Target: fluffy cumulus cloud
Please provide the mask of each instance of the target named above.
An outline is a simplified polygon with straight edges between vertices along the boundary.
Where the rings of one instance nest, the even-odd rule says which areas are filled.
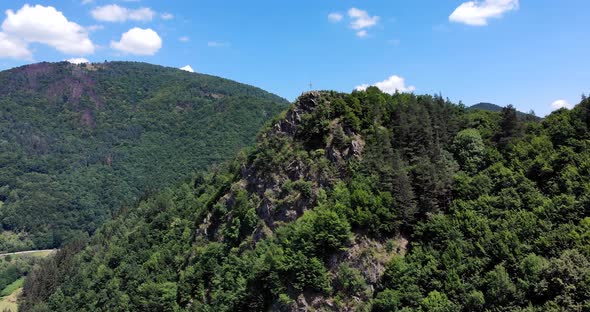
[[[331,22],[336,23],[342,21],[342,20],[344,16],[340,13],[334,12],[335,13],[330,13],[328,16],[328,20]]]
[[[134,21],[151,21],[157,13],[150,8],[129,9],[115,4],[112,4],[99,7],[97,7],[90,12],[93,18],[100,21],[109,22],[124,22],[129,20]]]
[[[561,99],[554,101],[551,105],[551,107],[555,110],[563,108],[568,108],[568,109],[572,108],[572,105],[568,102],[565,100]]]
[[[39,43],[48,45],[65,54],[92,54],[96,48],[88,36],[88,31],[83,27],[67,19],[62,12],[56,10],[55,7],[38,5],[32,6],[25,4],[22,8],[15,12],[12,10],[5,11],[7,16],[2,24],[2,34],[0,37],[0,46],[4,47],[0,53],[1,55],[10,54],[10,57],[27,59],[31,57],[31,53],[28,49],[28,43]]]
[[[186,66],[179,68],[182,70],[193,73],[194,71],[192,67],[190,65],[186,65]]]
[[[112,48],[126,53],[138,55],[154,55],[162,46],[162,40],[158,34],[151,29],[144,29],[135,27],[124,33],[119,41],[112,41],[110,45]]]
[[[7,58],[32,60],[32,53],[28,48],[26,43],[16,38],[12,38],[1,32],[0,33],[0,58]]]
[[[462,3],[449,17],[450,22],[454,22],[461,23],[473,26],[484,26],[488,24],[488,20],[492,18],[498,18],[502,17],[504,13],[514,10],[517,10],[519,6],[519,0],[484,0],[482,1],[470,1]]]
[[[89,63],[90,61],[88,59],[84,58],[71,58],[64,61],[74,64],[80,64]]]
[[[405,79],[396,75],[394,75],[383,81],[372,84],[373,85],[364,84],[356,87],[356,90],[361,90],[359,91],[365,90],[370,86],[375,86],[382,91],[390,94],[394,94],[396,92],[412,92],[417,89],[413,86],[406,86]]]

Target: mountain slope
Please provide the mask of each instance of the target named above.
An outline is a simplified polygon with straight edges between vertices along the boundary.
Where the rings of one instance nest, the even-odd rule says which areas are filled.
[[[476,104],[469,107],[469,109],[476,109],[485,110],[493,112],[498,112],[502,111],[503,107],[495,104],[482,102],[477,104]]]
[[[504,107],[491,103],[482,102],[477,104],[473,105],[468,108],[470,110],[481,110],[493,112],[501,112],[504,108]],[[526,113],[518,111],[517,114],[520,118],[536,119],[540,119],[537,117],[533,114],[529,113]]]
[[[64,62],[35,64],[0,72],[0,221],[3,231],[0,237],[0,250],[7,251],[31,248],[59,247],[64,242],[92,232],[125,205],[133,204],[146,192],[171,185],[212,164],[229,158],[243,146],[250,144],[260,126],[287,106],[285,100],[256,88],[219,78],[141,63],[120,62],[76,65]]]
[[[342,94],[331,92],[305,93],[294,106],[262,132],[255,147],[215,170],[149,198],[101,228],[88,244],[81,242],[61,250],[57,257],[29,275],[25,285],[23,311],[286,311],[316,310],[337,311],[524,311],[583,310],[590,306],[590,211],[590,153],[589,148],[590,102],[586,100],[571,111],[558,111],[541,122],[522,123],[512,108],[490,117],[490,112],[468,111],[436,97],[405,94],[388,95],[369,87],[367,91]]]

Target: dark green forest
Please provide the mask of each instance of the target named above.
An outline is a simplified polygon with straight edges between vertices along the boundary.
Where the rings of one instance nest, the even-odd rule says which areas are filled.
[[[242,148],[253,143],[257,132],[263,124],[289,105],[285,100],[256,88],[220,78],[142,63],[118,62],[76,65],[63,62],[34,64],[0,72],[0,227],[0,251],[59,247],[65,242],[92,234],[101,224],[117,215],[121,208],[133,206],[141,199],[161,188],[176,184],[215,163],[230,159]]]
[[[404,94],[388,95],[371,86],[365,91],[346,94],[331,92],[312,92],[302,95],[293,106],[261,131],[256,144],[223,165],[194,175],[192,179],[147,197],[102,226],[93,237],[71,243],[28,275],[20,308],[24,311],[269,311],[325,310],[331,311],[590,311],[590,100],[584,98],[573,110],[561,109],[541,120],[520,117],[511,105],[499,112],[466,109],[439,96]]]

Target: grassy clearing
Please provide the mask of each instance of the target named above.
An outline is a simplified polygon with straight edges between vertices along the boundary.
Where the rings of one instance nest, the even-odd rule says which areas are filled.
[[[25,278],[23,275],[12,283],[7,285],[4,289],[0,289],[0,312],[8,311],[17,312],[18,310],[17,300],[21,293]],[[4,270],[8,270],[8,268],[16,266],[22,267],[25,266],[31,266],[40,259],[55,253],[55,251],[40,251],[31,253],[12,255],[8,255],[0,258],[0,262],[3,266]],[[4,274],[6,272],[0,269],[0,274]]]
[[[21,292],[22,292],[22,288],[18,288],[8,296],[4,297],[0,300],[0,311],[6,311],[17,312],[18,310],[17,299]]]
[[[53,250],[44,250],[46,251],[41,251],[30,253],[21,256],[29,256],[39,258],[43,258],[55,253],[57,251]],[[17,255],[16,257],[18,257]]]
[[[17,290],[23,286],[25,277],[21,277],[15,281],[4,288],[0,293],[0,297],[4,297],[8,296],[12,294]]]

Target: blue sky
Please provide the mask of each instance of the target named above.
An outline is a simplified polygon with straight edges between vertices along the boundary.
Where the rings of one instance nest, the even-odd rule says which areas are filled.
[[[251,84],[293,100],[312,83],[314,89],[330,89],[348,92],[360,86],[376,84],[385,91],[397,90],[419,93],[439,93],[455,102],[461,101],[467,105],[483,101],[503,105],[512,104],[522,111],[533,110],[541,116],[560,106],[570,106],[579,102],[581,94],[590,92],[588,73],[590,69],[590,28],[585,17],[590,10],[590,0],[485,0],[470,2],[463,0],[363,0],[281,1],[271,0],[249,1],[195,0],[189,1],[133,0],[64,0],[31,2],[17,0],[0,2],[2,27],[0,34],[0,68],[5,69],[33,62],[83,58],[95,63],[107,60],[135,60],[175,67],[191,66],[195,71],[224,77]]]

